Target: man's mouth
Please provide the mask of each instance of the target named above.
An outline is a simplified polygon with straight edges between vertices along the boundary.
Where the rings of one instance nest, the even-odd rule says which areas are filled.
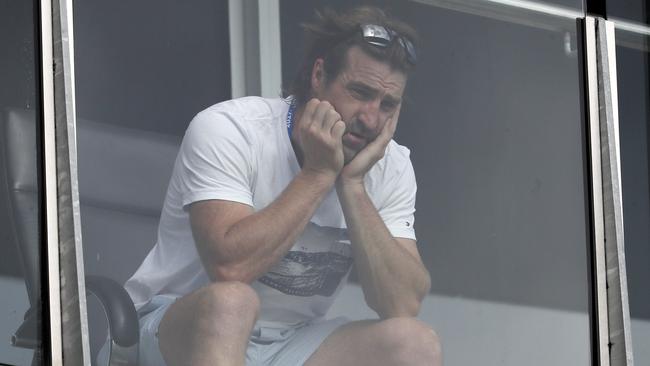
[[[352,132],[346,132],[343,136],[343,143],[347,146],[355,150],[359,150],[365,146],[367,141],[367,139],[362,135]]]

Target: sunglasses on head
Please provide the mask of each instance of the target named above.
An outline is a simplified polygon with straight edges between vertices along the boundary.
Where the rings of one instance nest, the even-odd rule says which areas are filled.
[[[414,45],[411,41],[395,32],[394,30],[379,25],[369,24],[361,25],[363,39],[368,43],[380,47],[385,48],[389,46],[393,39],[397,39],[400,45],[406,52],[408,62],[415,66],[417,61],[417,57]]]

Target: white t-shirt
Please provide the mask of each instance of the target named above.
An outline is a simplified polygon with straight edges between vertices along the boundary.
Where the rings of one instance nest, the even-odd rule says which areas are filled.
[[[286,122],[289,105],[288,100],[246,97],[217,104],[199,113],[192,121],[186,132],[176,160],[160,220],[157,242],[134,275],[124,285],[139,309],[156,294],[182,296],[208,284],[209,280],[198,256],[190,228],[188,206],[194,202],[213,199],[235,201],[251,206],[258,212],[276,199],[300,170],[295,154],[289,139]],[[319,207],[301,236],[283,259],[252,284],[261,301],[259,321],[264,324],[294,324],[323,316],[346,281],[353,261],[345,221],[335,190],[331,190]],[[391,140],[384,156],[366,175],[365,184],[371,200],[393,236],[416,239],[413,227],[415,205],[416,183],[408,149]]]

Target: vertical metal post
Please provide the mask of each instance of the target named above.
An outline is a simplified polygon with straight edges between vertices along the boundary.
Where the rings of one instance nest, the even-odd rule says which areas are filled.
[[[259,7],[258,17],[259,27],[259,37],[260,43],[259,47],[261,84],[261,95],[265,97],[279,97],[281,94],[282,76],[281,57],[281,46],[279,0],[259,0]]]
[[[240,0],[229,0],[228,10],[229,12],[229,26],[231,81],[231,97],[236,98],[241,97],[246,95],[246,69],[244,61],[246,57],[245,47],[244,8],[244,3]]]
[[[613,23],[600,18],[588,16],[585,20],[585,33],[591,156],[595,258],[596,292],[597,301],[596,314],[598,321],[598,347],[601,366],[633,366],[632,348],[624,253],[623,219],[620,162],[620,144],[619,139],[614,27]]]
[[[593,209],[593,217],[594,229],[593,236],[594,252],[595,294],[596,298],[597,338],[596,348],[598,352],[599,366],[609,366],[609,325],[607,307],[607,295],[604,220],[602,177],[600,125],[597,52],[596,47],[596,20],[592,17],[585,17],[585,46],[586,74],[589,123],[590,155],[592,177],[591,186]]]
[[[61,290],[62,342],[65,365],[90,365],[90,359],[86,302],[82,247],[77,170],[76,129],[76,118],[74,84],[73,12],[71,0],[53,0],[53,22],[55,109],[55,122],[57,161],[58,211]]]
[[[47,264],[48,294],[47,300],[49,309],[48,319],[50,340],[50,350],[44,350],[45,354],[49,351],[51,364],[55,366],[63,366],[63,357],[61,335],[61,314],[59,262],[58,230],[56,156],[54,96],[53,51],[52,39],[52,5],[50,0],[40,0],[40,22],[42,90],[43,150],[44,157],[43,162],[44,169],[43,180],[45,207],[45,232]]]
[[[45,186],[49,306],[50,312],[51,360],[53,365],[90,365],[87,321],[83,275],[83,257],[81,249],[81,241],[77,181],[73,63],[72,5],[70,0],[42,0],[40,4],[42,52],[44,147]]]
[[[259,32],[258,13],[259,7],[258,0],[229,0],[229,27],[230,35],[231,79],[232,97],[235,98],[250,95],[261,95],[261,81],[260,68],[261,60],[259,50],[260,45]]]
[[[620,160],[620,147],[618,117],[615,33],[614,24],[599,17],[596,24],[597,38],[599,89],[601,150],[605,236],[606,263],[608,292],[607,291],[610,347],[610,361],[613,366],[633,366],[633,360],[625,256]]]
[[[282,72],[281,64],[279,0],[229,0],[230,41],[232,93],[233,98],[249,95],[258,95],[266,97],[277,97],[281,94]]]

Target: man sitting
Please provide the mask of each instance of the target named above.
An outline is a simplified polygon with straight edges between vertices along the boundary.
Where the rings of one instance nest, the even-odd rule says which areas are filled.
[[[189,125],[177,158],[161,216],[158,242],[126,286],[138,308],[141,329],[140,358],[142,365],[401,365],[441,365],[440,345],[434,330],[415,318],[430,286],[430,277],[419,256],[413,229],[416,185],[408,149],[393,141],[408,73],[415,66],[414,31],[407,24],[388,18],[379,8],[361,7],[342,15],[327,11],[305,27],[309,43],[305,60],[285,100],[248,97],[219,103],[199,113]],[[345,282],[354,262],[367,303],[378,314],[380,319],[350,322],[343,318],[323,318]]]

